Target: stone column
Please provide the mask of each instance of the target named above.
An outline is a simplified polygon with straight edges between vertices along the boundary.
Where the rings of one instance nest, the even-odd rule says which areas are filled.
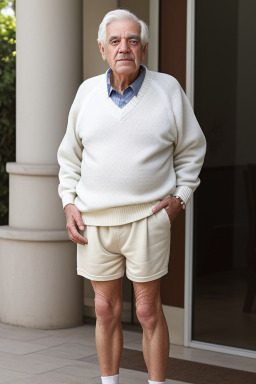
[[[68,238],[65,228],[65,219],[60,200],[57,193],[58,181],[57,149],[66,130],[68,113],[78,87],[82,81],[82,0],[17,0],[16,8],[17,30],[17,80],[16,163],[7,163],[10,183],[10,199],[9,226],[0,227],[0,321],[5,323],[36,328],[63,328],[82,324],[83,316],[83,279],[76,274],[76,247]]]

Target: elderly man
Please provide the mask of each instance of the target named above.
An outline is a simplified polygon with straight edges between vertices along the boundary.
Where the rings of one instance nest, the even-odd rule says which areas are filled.
[[[124,272],[133,283],[137,315],[143,329],[143,352],[149,375],[149,383],[164,383],[169,353],[169,336],[160,296],[161,277],[168,273],[171,225],[177,215],[186,205],[200,182],[198,177],[203,163],[206,147],[205,139],[189,102],[178,81],[170,75],[150,71],[140,63],[145,57],[148,46],[148,30],[145,23],[127,10],[117,10],[107,13],[99,27],[98,42],[103,60],[107,60],[109,67],[107,73],[86,80],[80,86],[70,110],[66,134],[58,150],[59,171],[59,194],[62,199],[70,239],[77,244],[77,273],[90,280],[95,293],[96,329],[96,343],[101,372],[102,383],[119,383],[119,367],[123,344],[121,320],[122,308],[122,279]]]

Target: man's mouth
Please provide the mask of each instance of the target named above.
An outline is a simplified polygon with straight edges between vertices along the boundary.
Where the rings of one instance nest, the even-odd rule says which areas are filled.
[[[124,58],[123,59],[119,59],[116,61],[134,61],[132,59]]]

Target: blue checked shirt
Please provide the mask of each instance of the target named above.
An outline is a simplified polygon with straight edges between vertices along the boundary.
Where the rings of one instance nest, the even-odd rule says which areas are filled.
[[[108,92],[109,98],[110,96],[112,100],[118,107],[122,108],[129,103],[129,102],[135,95],[136,97],[138,93],[144,80],[146,71],[144,66],[140,65],[140,73],[133,83],[128,86],[124,91],[122,96],[119,92],[118,92],[111,86],[110,79],[110,75],[112,71],[111,68],[108,69],[107,74],[107,86]]]

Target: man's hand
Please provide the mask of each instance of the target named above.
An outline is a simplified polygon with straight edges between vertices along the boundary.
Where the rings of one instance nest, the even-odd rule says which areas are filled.
[[[82,217],[80,212],[76,207],[74,204],[68,204],[64,207],[64,211],[66,216],[67,225],[66,223],[66,228],[68,232],[69,238],[74,242],[79,244],[84,245],[88,243],[88,239],[80,235],[78,231],[78,227],[81,231],[85,230],[85,226],[82,220]]]
[[[178,215],[183,208],[182,207],[180,199],[179,199],[175,197],[168,197],[152,208],[152,212],[155,213],[156,213],[162,209],[162,208],[166,209],[166,211],[169,217],[171,224],[172,224],[177,215]]]

